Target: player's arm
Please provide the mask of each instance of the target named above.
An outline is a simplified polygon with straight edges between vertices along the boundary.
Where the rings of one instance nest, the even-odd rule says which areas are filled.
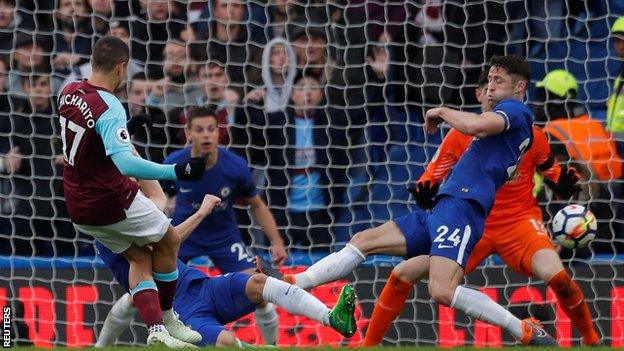
[[[424,172],[419,179],[418,182],[423,182],[429,180],[432,184],[436,184],[442,182],[450,172],[452,168],[458,161],[465,150],[465,148],[460,139],[464,137],[460,132],[455,129],[451,129],[447,135],[446,135],[436,153],[427,166]]]
[[[102,138],[107,156],[110,156],[115,165],[123,175],[134,177],[138,179],[175,180],[181,179],[190,180],[197,180],[202,178],[205,166],[203,159],[199,160],[191,159],[188,163],[173,165],[163,165],[134,156],[130,147],[130,136],[127,130],[126,124],[125,112],[119,103],[119,107],[110,108],[96,121],[95,130]]]
[[[157,180],[137,180],[140,188],[144,195],[148,198],[162,211],[166,209],[167,198]],[[137,157],[141,157],[132,143],[130,146],[133,154]]]
[[[434,203],[434,199],[439,189],[439,185],[447,176],[453,167],[457,162],[465,150],[468,144],[464,145],[466,136],[460,133],[455,129],[451,129],[442,142],[436,153],[417,182],[408,184],[408,189],[416,201],[417,205],[424,209],[429,209],[433,207]]]
[[[461,111],[445,107],[429,109],[426,113],[425,125],[428,133],[432,133],[436,131],[438,125],[443,121],[455,128],[461,133],[474,136],[481,138],[501,133],[508,128],[509,124],[507,119],[503,114],[496,112],[485,112],[479,115],[475,113]]]
[[[246,198],[245,202],[249,205],[253,216],[260,225],[263,231],[271,243],[271,248],[270,248],[273,261],[276,265],[281,266],[288,257],[287,253],[284,246],[284,243],[278,230],[274,217],[269,209],[260,196],[256,194],[255,196]]]
[[[175,227],[181,241],[186,240],[202,221],[205,217],[209,215],[214,209],[217,206],[221,203],[221,199],[218,197],[210,194],[206,194],[204,198],[200,207],[194,214],[189,217],[184,221]]]

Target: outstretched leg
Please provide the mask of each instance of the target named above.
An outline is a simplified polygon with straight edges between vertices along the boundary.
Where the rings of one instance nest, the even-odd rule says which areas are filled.
[[[254,274],[248,281],[245,292],[249,300],[254,303],[260,303],[264,301],[273,303],[283,308],[290,313],[307,317],[316,321],[324,325],[330,326],[346,337],[350,337],[354,335],[357,329],[354,313],[355,311],[355,295],[353,289],[349,286],[345,286],[342,291],[338,302],[335,307],[331,310],[318,299],[306,291],[298,287],[263,274]]]
[[[292,283],[302,288],[307,289],[340,279],[350,273],[362,263],[369,254],[384,254],[398,256],[404,256],[407,251],[405,238],[398,226],[393,221],[389,221],[378,227],[365,230],[356,234],[342,250],[331,254],[309,267],[306,271],[290,276],[288,275],[284,276],[284,280]]]

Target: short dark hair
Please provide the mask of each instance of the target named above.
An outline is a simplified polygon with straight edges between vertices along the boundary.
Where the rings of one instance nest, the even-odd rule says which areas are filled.
[[[530,67],[527,60],[521,56],[515,55],[506,55],[504,56],[494,56],[490,59],[489,64],[490,67],[494,67],[494,66],[502,68],[506,70],[508,74],[517,76],[521,79],[529,83],[531,79],[530,76]]]
[[[216,67],[226,70],[226,68],[225,64],[220,61],[216,60],[211,60],[207,62],[206,67],[209,68],[214,68]]]
[[[95,43],[92,54],[91,63],[93,70],[108,72],[112,71],[114,67],[123,62],[128,62],[129,58],[129,47],[120,39],[113,36],[104,36]]]
[[[485,66],[479,76],[478,81],[478,87],[480,88],[488,84],[488,76],[490,67],[489,66]]]
[[[132,75],[130,80],[127,82],[128,88],[129,89],[130,89],[134,81],[139,80],[141,80],[146,81],[147,79],[145,73],[144,74],[143,70]]]
[[[131,76],[131,80],[147,80],[145,73],[143,71],[139,71]]]
[[[191,128],[192,122],[194,119],[202,117],[213,117],[216,121],[217,119],[216,106],[210,105],[203,107],[196,107],[189,109],[186,115],[186,122],[187,128]]]

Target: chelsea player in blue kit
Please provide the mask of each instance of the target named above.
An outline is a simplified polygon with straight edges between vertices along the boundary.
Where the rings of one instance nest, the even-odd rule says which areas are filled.
[[[182,322],[193,327],[202,336],[198,346],[250,346],[240,341],[232,332],[225,329],[224,325],[237,320],[252,312],[259,306],[269,302],[277,304],[292,314],[304,316],[331,327],[346,337],[352,337],[358,329],[354,315],[356,302],[355,294],[351,286],[344,286],[337,303],[331,310],[318,299],[304,290],[287,283],[260,273],[235,272],[212,278],[194,268],[188,266],[178,259],[177,264],[179,275],[174,303],[174,308]],[[113,306],[106,319],[95,346],[104,347],[113,345],[115,341],[131,323],[136,313],[130,293],[125,293]],[[99,255],[112,272],[116,280],[125,290],[129,292],[129,262],[121,255],[113,252],[96,240],[94,244]],[[175,227],[183,243],[202,220],[212,212],[221,202],[217,196],[205,195],[196,212]],[[140,181],[141,189],[156,205],[164,204],[162,190],[150,181]]]
[[[165,193],[171,196],[170,202],[175,202],[172,218],[173,225],[181,223],[195,212],[205,194],[212,194],[221,198],[221,204],[208,216],[200,224],[187,240],[181,244],[178,257],[185,263],[195,257],[207,255],[223,273],[242,272],[252,273],[255,269],[254,256],[249,253],[242,239],[233,209],[234,202],[238,200],[249,206],[254,217],[271,243],[271,253],[274,263],[281,267],[287,256],[283,241],[279,233],[274,217],[258,193],[247,162],[238,155],[218,146],[219,134],[219,127],[214,108],[193,108],[187,114],[186,138],[190,141],[190,146],[169,155],[163,163],[176,164],[192,158],[200,156],[205,158],[205,170],[203,178],[199,182],[179,181],[166,181],[162,183]],[[275,344],[278,336],[278,316],[274,306],[269,303],[256,309],[255,318],[266,344]]]
[[[530,79],[530,70],[526,60],[517,55],[492,58],[488,75],[488,90],[487,97],[493,110],[479,115],[443,107],[428,110],[425,117],[425,127],[429,133],[435,132],[440,123],[446,122],[462,133],[475,136],[474,140],[455,166],[435,197],[435,205],[431,211],[416,211],[406,216],[389,221],[380,226],[357,233],[343,249],[328,256],[301,273],[283,279],[306,289],[338,279],[351,272],[370,254],[386,254],[409,257],[423,256],[429,264],[429,293],[436,302],[461,310],[469,316],[503,327],[517,339],[530,344],[556,345],[556,341],[546,333],[540,325],[529,319],[521,321],[483,293],[459,285],[464,275],[464,268],[472,250],[482,235],[486,218],[492,207],[497,189],[512,177],[523,153],[531,145],[533,116],[523,101]],[[271,275],[279,276],[266,264],[260,264],[261,271]]]

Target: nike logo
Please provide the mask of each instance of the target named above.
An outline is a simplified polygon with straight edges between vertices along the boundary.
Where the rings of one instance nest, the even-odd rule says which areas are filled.
[[[542,338],[547,336],[547,334],[544,329],[538,328],[537,331],[538,331],[538,335],[537,335],[538,337]]]
[[[188,193],[192,191],[192,189],[189,189],[181,188],[179,189],[180,193]]]
[[[294,287],[293,292],[293,293],[299,290],[299,288],[293,285],[290,285],[286,291],[285,294],[286,297],[288,295],[292,287],[293,289]]]
[[[444,245],[440,244],[439,246],[438,244],[438,248],[442,249],[449,248],[453,248],[456,246],[448,245]]]

